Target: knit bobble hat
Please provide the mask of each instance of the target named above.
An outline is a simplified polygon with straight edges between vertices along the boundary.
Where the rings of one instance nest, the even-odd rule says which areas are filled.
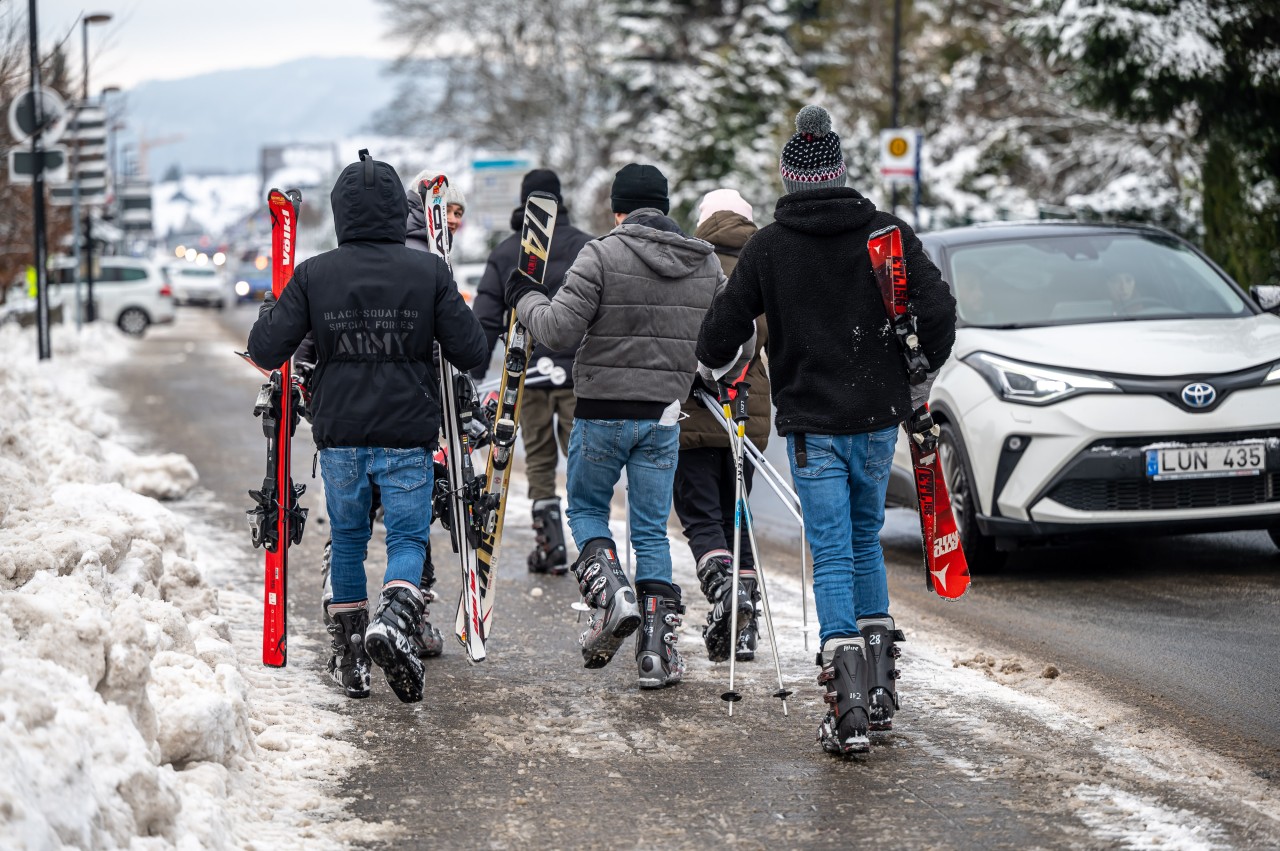
[[[838,135],[831,131],[831,118],[826,109],[809,104],[800,110],[796,118],[796,132],[784,147],[780,159],[780,171],[784,188],[788,194],[802,190],[844,187],[846,182],[846,168]]]
[[[530,194],[535,191],[540,191],[553,195],[557,200],[557,204],[564,205],[560,180],[555,172],[549,169],[535,169],[530,171],[523,177],[521,187],[521,203],[526,202]]]
[[[465,195],[462,190],[450,182],[444,193],[444,200],[447,205],[457,204],[465,212],[467,205]],[[429,168],[421,171],[415,176],[412,186],[413,191],[417,193],[417,188],[423,180],[430,180],[442,173]]]
[[[669,210],[668,183],[666,178],[656,166],[629,163],[616,173],[611,192],[611,208],[613,212],[627,214],[643,208],[656,208],[665,215]]]
[[[698,216],[697,225],[700,225],[715,213],[721,211],[729,211],[737,214],[749,221],[753,221],[753,208],[741,195],[737,190],[729,189],[716,189],[706,194],[698,205]]]

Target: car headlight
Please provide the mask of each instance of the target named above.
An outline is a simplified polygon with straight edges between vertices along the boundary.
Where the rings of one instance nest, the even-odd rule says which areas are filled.
[[[244,280],[240,280],[235,285],[235,291],[237,295],[243,297],[249,295],[251,288],[249,283]]]
[[[1018,362],[983,352],[975,352],[962,360],[981,374],[999,397],[1005,401],[1031,405],[1048,405],[1082,393],[1119,393],[1121,388],[1109,380],[1095,376]]]
[[[1276,363],[1264,379],[1262,383],[1265,384],[1280,383],[1280,363]]]

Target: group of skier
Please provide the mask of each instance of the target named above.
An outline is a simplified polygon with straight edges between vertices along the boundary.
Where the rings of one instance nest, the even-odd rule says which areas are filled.
[[[371,659],[402,701],[421,700],[426,672],[420,657],[440,652],[440,635],[425,622],[432,580],[428,532],[441,412],[433,352],[480,379],[511,310],[537,343],[520,414],[537,543],[528,570],[559,575],[572,570],[593,617],[579,639],[586,668],[604,667],[633,632],[640,688],[660,688],[679,682],[686,667],[676,646],[686,601],[673,576],[667,524],[674,502],[709,608],[702,634],[712,661],[752,659],[758,638],[759,593],[750,546],[742,540],[736,583],[733,560],[736,467],[728,432],[693,392],[749,387],[747,436],[761,449],[770,434],[771,397],[809,534],[827,711],[818,740],[834,754],[864,750],[868,729],[888,729],[897,705],[897,629],[890,614],[880,538],[889,468],[899,425],[921,410],[929,384],[909,386],[901,351],[888,326],[866,248],[868,235],[890,224],[901,228],[910,298],[921,344],[934,371],[947,359],[954,338],[955,304],[948,287],[908,227],[847,186],[842,150],[824,109],[802,109],[779,161],[785,193],[776,203],[775,221],[756,232],[751,205],[734,190],[717,190],[702,198],[693,237],[671,218],[667,179],[655,166],[631,163],[616,173],[609,199],[616,227],[597,239],[571,225],[561,203],[542,283],[518,270],[518,233],[494,248],[470,310],[441,258],[413,250],[424,210],[389,165],[366,159],[345,168],[331,193],[339,247],[299,264],[277,303],[265,308],[249,337],[249,354],[262,366],[283,364],[311,334],[311,410],[332,533],[325,611],[334,645],[330,673],[351,698],[369,695]],[[389,553],[380,598],[370,618],[363,561],[377,499],[381,503]],[[623,570],[609,524],[613,494],[626,470],[631,540],[636,556],[634,588]],[[557,448],[567,456],[567,519],[579,555],[569,566],[556,487]],[[521,196],[540,190],[562,200],[558,176],[541,168],[526,175]],[[451,190],[450,231],[466,211],[462,193]]]

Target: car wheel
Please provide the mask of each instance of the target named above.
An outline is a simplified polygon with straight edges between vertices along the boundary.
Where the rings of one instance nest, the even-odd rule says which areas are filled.
[[[132,336],[142,336],[150,323],[150,319],[144,310],[134,307],[123,310],[118,319],[118,326],[123,332]]]
[[[994,539],[982,533],[977,523],[977,510],[972,477],[968,461],[952,426],[945,423],[940,426],[939,445],[940,462],[951,500],[952,508],[966,558],[971,570],[994,571],[1004,567],[1008,554],[996,548]]]

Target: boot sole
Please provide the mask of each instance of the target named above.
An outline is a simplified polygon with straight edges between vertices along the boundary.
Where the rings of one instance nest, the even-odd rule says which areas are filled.
[[[371,660],[382,669],[389,685],[400,700],[405,703],[421,702],[423,695],[425,670],[410,646],[398,648],[396,639],[384,630],[378,630],[376,623],[366,635],[365,646]]]
[[[606,666],[611,660],[626,638],[632,634],[640,626],[642,619],[633,591],[629,588],[622,588],[614,596],[613,607],[622,607],[619,612],[620,616],[609,635],[600,637],[589,647],[584,643],[588,633],[584,632],[580,638],[583,643],[584,668],[597,669]],[[631,600],[626,599],[625,595],[631,595]]]

